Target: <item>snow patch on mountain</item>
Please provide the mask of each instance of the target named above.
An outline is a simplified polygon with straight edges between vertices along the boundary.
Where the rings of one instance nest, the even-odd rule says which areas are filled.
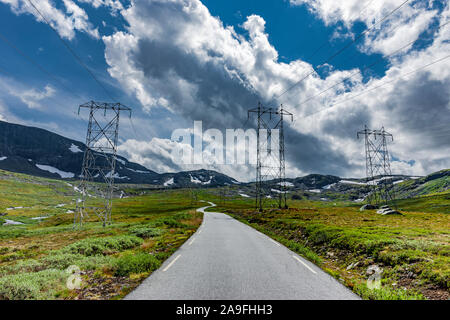
[[[120,161],[119,162],[123,164],[121,165],[125,165],[126,163],[124,160],[116,157],[116,161]]]
[[[126,176],[121,177],[119,174],[119,173],[116,172],[116,174],[115,172],[113,176],[112,171],[110,171],[110,173],[109,171],[107,175],[106,173],[106,177],[109,178],[114,177],[112,178],[119,179],[126,179],[130,180],[130,178]]]
[[[189,173],[190,179],[190,181],[193,183],[200,184],[203,182],[196,177],[194,177],[190,174]]]
[[[133,168],[128,168],[126,167],[125,169],[129,170],[136,173],[150,173],[150,171],[139,170],[131,169]]]
[[[366,185],[368,184],[364,182],[360,182],[348,180],[340,180],[339,183],[346,184],[364,185]]]
[[[336,185],[338,183],[334,183],[327,185],[322,188],[328,190],[330,189]]]
[[[62,178],[72,178],[76,175],[75,174],[71,172],[67,172],[63,171],[51,166],[47,165],[36,164],[36,168],[37,167],[42,170],[47,171],[51,173],[55,173],[59,175]]]
[[[173,184],[174,184],[174,178],[171,178],[165,182],[164,185],[165,186],[169,186]]]
[[[294,184],[290,182],[286,181],[284,182],[279,182],[278,185],[286,187],[294,187]]]
[[[190,174],[189,173],[191,183],[206,185],[211,184],[212,180],[213,177],[211,176],[210,175],[209,180],[204,182],[199,179],[200,178],[194,177]]]
[[[280,190],[276,189],[271,189],[272,192],[279,193],[284,193]]]
[[[71,152],[76,153],[83,152],[78,146],[72,143],[69,149]]]

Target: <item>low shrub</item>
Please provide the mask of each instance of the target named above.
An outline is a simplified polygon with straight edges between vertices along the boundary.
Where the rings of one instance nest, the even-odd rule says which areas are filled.
[[[160,261],[153,256],[147,253],[139,253],[135,254],[128,254],[121,257],[116,260],[114,264],[114,270],[116,276],[127,276],[133,273],[140,273],[152,271],[157,269],[160,265]]]
[[[0,276],[4,276],[10,274],[20,273],[27,272],[34,272],[39,271],[43,269],[42,264],[40,261],[33,259],[28,259],[24,260],[20,260],[11,265],[8,265],[0,267]]]
[[[89,256],[85,256],[81,254],[66,253],[66,252],[57,251],[45,257],[41,260],[43,265],[47,268],[51,268],[63,270],[72,265],[76,265],[83,270],[94,270],[100,267],[112,264],[113,258],[106,256],[99,255]]]
[[[425,300],[425,298],[420,294],[402,289],[395,289],[387,287],[382,287],[379,289],[371,289],[367,287],[365,283],[362,283],[354,287],[354,291],[364,299],[369,300]]]
[[[307,247],[297,242],[291,240],[287,240],[285,244],[289,248],[315,264],[320,265],[322,264],[322,260],[317,254]]]
[[[149,238],[158,236],[161,234],[161,230],[157,228],[152,227],[143,225],[144,226],[136,226],[129,229],[129,233],[141,238]]]
[[[63,248],[62,252],[66,253],[81,254],[85,256],[90,256],[97,255],[106,254],[114,252],[121,251],[135,247],[143,243],[143,240],[139,237],[127,235],[122,235],[120,236],[109,237],[99,238],[90,238],[84,239],[69,245]]]
[[[11,275],[7,275],[0,278],[0,300],[19,300],[54,299],[56,293],[64,288],[68,275],[66,272],[59,270],[49,269],[38,272],[23,273]]]
[[[186,226],[182,223],[178,221],[173,218],[166,218],[162,220],[163,224],[171,228],[174,228],[182,227]]]

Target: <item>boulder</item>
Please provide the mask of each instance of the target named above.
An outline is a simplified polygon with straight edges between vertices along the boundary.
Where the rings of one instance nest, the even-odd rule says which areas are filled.
[[[360,209],[360,211],[369,210],[379,209],[378,208],[378,207],[379,206],[370,204],[367,204],[363,205]]]
[[[352,263],[345,269],[348,270],[352,269],[358,266],[359,264],[359,262],[354,262],[356,263]]]
[[[390,210],[385,211],[381,214],[384,215],[401,215],[403,214],[398,211],[390,209]]]
[[[400,212],[393,209],[388,206],[384,205],[386,206],[382,206],[381,209],[377,210],[377,213],[383,215],[403,215]]]

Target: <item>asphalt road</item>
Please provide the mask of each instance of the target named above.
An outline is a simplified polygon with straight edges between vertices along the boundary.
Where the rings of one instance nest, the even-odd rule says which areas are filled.
[[[217,299],[229,300],[234,299],[242,300],[297,299],[358,299],[360,298],[312,263],[254,229],[222,213],[204,212],[205,208],[197,209],[205,213],[203,222],[198,231],[174,253],[164,264],[124,299],[167,300],[183,299],[192,300]]]

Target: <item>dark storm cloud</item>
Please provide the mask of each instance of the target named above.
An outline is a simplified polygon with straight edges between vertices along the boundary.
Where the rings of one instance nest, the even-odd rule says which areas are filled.
[[[429,73],[424,73],[412,80],[404,80],[398,83],[395,93],[387,106],[393,118],[400,128],[409,132],[419,134],[423,137],[421,145],[424,147],[444,147],[450,145],[450,80],[448,79],[441,81],[430,79]]]
[[[135,67],[144,71],[146,77],[159,80],[158,91],[173,105],[177,106],[175,111],[192,120],[203,120],[204,129],[212,127],[222,130],[229,128],[239,128],[243,126],[247,117],[247,110],[255,105],[261,98],[237,79],[232,77],[224,70],[222,65],[211,62],[204,63],[198,60],[197,56],[185,52],[179,48],[170,44],[146,40],[140,40],[139,45],[139,51],[134,55]],[[347,172],[350,168],[344,155],[330,149],[328,144],[312,136],[302,134],[287,128],[286,137],[287,160],[301,170],[307,172],[325,172],[338,175]],[[197,87],[194,104],[186,103],[181,88],[176,86],[173,81],[174,74]],[[361,112],[354,116],[350,116],[341,123],[347,130],[351,121],[356,129],[361,123],[361,118],[367,119],[367,114]],[[343,127],[341,134],[348,134]]]
[[[309,135],[305,135],[293,130],[289,127],[285,129],[286,156],[286,160],[296,165],[296,167],[304,172],[313,173],[320,173],[331,174],[340,176],[344,176],[350,171],[355,169],[355,167],[350,165],[348,160],[344,154],[333,150],[329,146],[329,144],[315,137]]]
[[[153,90],[169,101],[170,108],[184,117],[193,120],[203,120],[203,129],[212,128],[217,128],[221,130],[228,128],[241,128],[247,120],[247,110],[256,107],[258,101],[266,103],[248,83],[245,78],[238,70],[227,64],[222,58],[222,54],[211,49],[202,51],[208,55],[208,59],[204,62],[204,57],[177,45],[174,40],[186,24],[196,23],[196,17],[188,15],[182,8],[181,3],[167,3],[153,2],[142,6],[138,14],[140,18],[162,30],[167,36],[158,37],[154,39],[140,38],[133,54],[134,67],[144,72],[149,90]],[[323,172],[335,174],[342,174],[349,170],[348,160],[344,155],[332,150],[328,144],[312,136],[301,134],[294,130],[288,128],[286,134],[286,155],[289,162],[299,169],[306,172]],[[367,115],[361,112],[341,120],[343,126],[348,127],[350,122],[361,124],[362,119],[366,119]],[[264,70],[263,57],[256,57],[256,69]],[[184,83],[192,86],[196,89],[187,91]],[[332,128],[339,134],[346,135],[338,129]],[[263,71],[260,76],[265,76]],[[158,157],[155,153],[152,157]],[[230,74],[230,69],[234,74]]]
[[[203,129],[214,128],[222,130],[229,128],[242,128],[246,122],[248,109],[256,107],[259,100],[266,105],[277,106],[277,101],[264,101],[271,93],[291,86],[293,81],[304,73],[303,68],[309,68],[299,60],[287,65],[277,61],[277,51],[270,44],[265,31],[263,18],[250,15],[242,26],[248,33],[248,37],[239,36],[231,27],[223,26],[220,20],[213,18],[201,2],[193,0],[149,1],[136,1],[124,16],[129,23],[128,34],[117,33],[106,39],[109,62],[112,66],[116,66],[117,78],[128,86],[132,91],[135,86],[140,100],[147,109],[159,106],[167,108],[188,121],[203,120]],[[398,153],[401,159],[417,160],[419,170],[428,170],[429,166],[422,166],[422,161],[440,161],[441,156],[431,149],[449,144],[443,131],[449,122],[449,80],[439,82],[424,75],[415,79],[394,83],[395,91],[386,90],[386,96],[370,95],[336,107],[317,116],[306,119],[308,133],[315,121],[316,127],[312,134],[302,134],[301,123],[286,128],[286,155],[290,167],[308,173],[313,172],[352,176],[356,172],[363,172],[363,154],[359,160],[359,148],[356,142],[356,132],[368,124],[375,129],[384,125],[397,135],[399,129],[403,129],[402,140],[422,131],[434,136],[427,142],[417,141],[419,146],[434,154],[415,157],[413,153],[418,148],[403,147]],[[320,89],[329,85],[327,80],[310,78],[294,88],[297,94],[289,94],[289,101],[281,101],[289,108],[288,104],[297,105],[299,96],[312,88]],[[158,152],[143,151],[147,159],[154,158],[163,166],[176,167],[173,163]],[[129,70],[143,71],[135,78],[120,78],[120,74],[127,75]],[[256,127],[253,118],[245,127]],[[330,101],[339,98],[338,94],[330,97]],[[355,94],[359,93],[359,86],[355,86]],[[384,103],[376,107],[377,100]],[[338,81],[342,75],[336,75]]]
[[[356,135],[357,131],[362,130],[366,124],[370,127],[372,116],[367,105],[360,103],[349,106],[340,105],[334,106],[338,112],[337,116],[327,119],[320,120],[320,128],[317,129],[323,133],[346,139],[356,139]],[[331,109],[323,112],[332,112],[332,109]]]
[[[236,78],[232,78],[225,70],[223,64],[218,64],[213,61],[201,62],[196,55],[188,53],[184,50],[169,43],[158,42],[145,39],[140,39],[138,46],[138,51],[134,54],[135,68],[142,70],[147,78],[151,78],[154,87],[156,78],[156,90],[170,102],[170,106],[183,115],[194,120],[204,120],[204,127],[215,127],[220,128],[241,126],[246,118],[246,110],[251,107],[260,99],[254,92],[245,86]],[[190,102],[186,99],[189,94],[179,83],[179,78],[196,87],[194,102]]]

